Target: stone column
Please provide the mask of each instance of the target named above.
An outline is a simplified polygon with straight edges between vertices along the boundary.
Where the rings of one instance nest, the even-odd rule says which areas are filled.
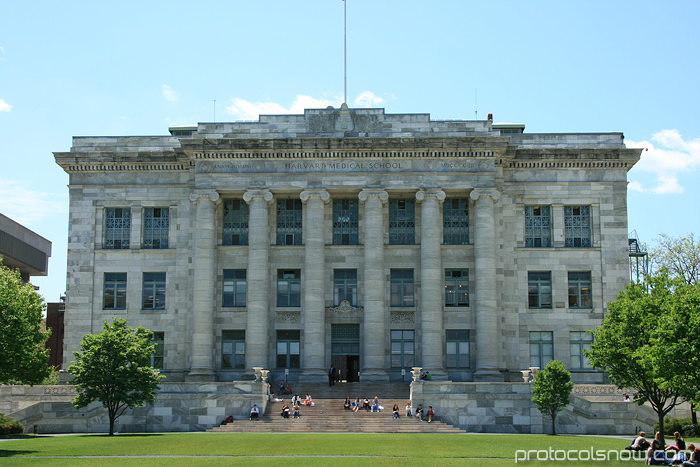
[[[380,189],[374,190],[361,190],[359,199],[364,205],[364,315],[362,331],[361,381],[388,381],[386,344],[388,340],[387,327],[388,316],[385,299],[385,290],[387,285],[384,275],[384,219],[383,206],[388,200],[388,195],[386,191]]]
[[[475,381],[503,381],[503,377],[499,370],[499,350],[501,343],[499,337],[498,326],[496,286],[496,256],[495,235],[494,204],[500,197],[500,193],[494,189],[474,189],[469,196],[476,201],[475,226],[475,243],[474,247],[475,255],[476,298],[475,302],[476,310],[476,371],[474,375]]]
[[[268,206],[273,202],[273,194],[268,190],[248,190],[243,196],[243,200],[249,204],[249,236],[247,282],[247,311],[246,348],[246,368],[249,372],[254,367],[270,368],[268,352],[270,319],[269,314],[269,300],[271,295],[269,267],[270,249],[270,230],[268,222]]]
[[[196,204],[195,225],[193,297],[192,316],[192,343],[191,366],[186,379],[190,381],[216,381],[214,362],[214,327],[216,280],[216,256],[215,207],[220,201],[220,195],[215,191],[209,191],[191,193],[190,200]]]
[[[303,353],[303,370],[300,376],[300,381],[324,381],[328,378],[325,366],[326,353],[325,348],[325,253],[324,230],[324,205],[330,201],[330,194],[324,190],[306,190],[301,193],[300,197],[305,206],[304,235],[305,255],[303,277],[303,292],[304,296],[303,305],[304,338]]]
[[[421,366],[430,372],[434,379],[446,379],[447,375],[444,369],[444,332],[443,314],[444,292],[444,273],[441,260],[441,232],[440,205],[445,199],[446,195],[442,190],[437,189],[423,190],[416,193],[416,199],[421,203],[421,267],[420,271],[421,297]]]

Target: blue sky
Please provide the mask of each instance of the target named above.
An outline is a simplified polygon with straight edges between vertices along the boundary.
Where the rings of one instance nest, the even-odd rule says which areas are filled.
[[[348,99],[350,106],[384,107],[388,113],[430,113],[433,119],[471,119],[493,113],[495,121],[525,123],[527,132],[624,132],[628,147],[647,147],[639,164],[629,172],[629,227],[650,244],[661,232],[676,236],[700,232],[700,35],[697,28],[700,1],[533,1],[475,2],[460,0],[347,0],[348,42]],[[167,135],[168,126],[201,122],[255,119],[261,113],[302,112],[303,108],[338,106],[343,100],[343,0],[198,1],[46,2],[28,0],[3,3],[0,26],[0,211],[54,242],[48,277],[33,280],[48,301],[56,301],[65,288],[68,209],[67,175],[55,164],[52,152],[70,150],[72,135]]]

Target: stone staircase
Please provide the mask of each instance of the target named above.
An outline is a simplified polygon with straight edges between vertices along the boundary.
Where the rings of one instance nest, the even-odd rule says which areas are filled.
[[[252,421],[246,418],[207,430],[211,432],[326,433],[464,433],[464,431],[437,420],[430,423],[420,421],[414,417],[405,417],[405,407],[409,398],[410,389],[408,383],[339,383],[329,388],[327,384],[313,383],[301,383],[293,389],[303,400],[306,392],[312,396],[315,406],[311,407],[301,406],[299,418],[283,419],[280,414],[284,405],[289,404],[291,409],[291,395],[283,395],[284,402],[270,402],[266,411],[258,421]],[[376,395],[384,409],[380,412],[374,412],[345,410],[342,403],[347,395],[353,402],[356,397],[373,399]],[[399,405],[401,416],[399,420],[393,419],[392,408],[395,403]]]

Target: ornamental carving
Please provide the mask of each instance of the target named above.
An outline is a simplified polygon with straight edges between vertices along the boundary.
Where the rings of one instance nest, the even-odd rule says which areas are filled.
[[[584,395],[608,395],[613,394],[615,395],[632,394],[635,392],[629,389],[619,388],[613,385],[598,385],[576,384],[572,392],[573,394]]]
[[[344,300],[336,307],[327,307],[326,310],[327,313],[336,314],[356,314],[363,313],[365,307],[353,306],[346,300]]]
[[[308,115],[306,119],[308,127],[310,133],[330,133],[334,132],[334,122],[333,113],[323,115],[323,114]]]
[[[301,313],[292,311],[284,311],[282,312],[277,312],[277,323],[282,324],[301,324]]]
[[[415,319],[414,312],[408,311],[391,311],[390,316],[390,324],[415,324]]]
[[[367,133],[376,132],[381,129],[382,125],[377,115],[358,114],[354,112],[352,112],[354,123],[354,131],[361,133]]]

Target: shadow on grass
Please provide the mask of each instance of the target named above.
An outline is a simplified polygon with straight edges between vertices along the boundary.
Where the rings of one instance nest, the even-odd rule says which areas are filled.
[[[27,455],[36,454],[36,451],[22,450],[6,450],[0,449],[0,458],[4,458],[18,456],[22,456]]]
[[[110,435],[107,433],[96,433],[94,434],[82,434],[77,436],[82,437],[96,437],[115,438],[113,439],[128,437],[136,438],[136,437],[140,438],[153,437],[160,437],[164,435],[161,433],[115,433],[114,435]]]

